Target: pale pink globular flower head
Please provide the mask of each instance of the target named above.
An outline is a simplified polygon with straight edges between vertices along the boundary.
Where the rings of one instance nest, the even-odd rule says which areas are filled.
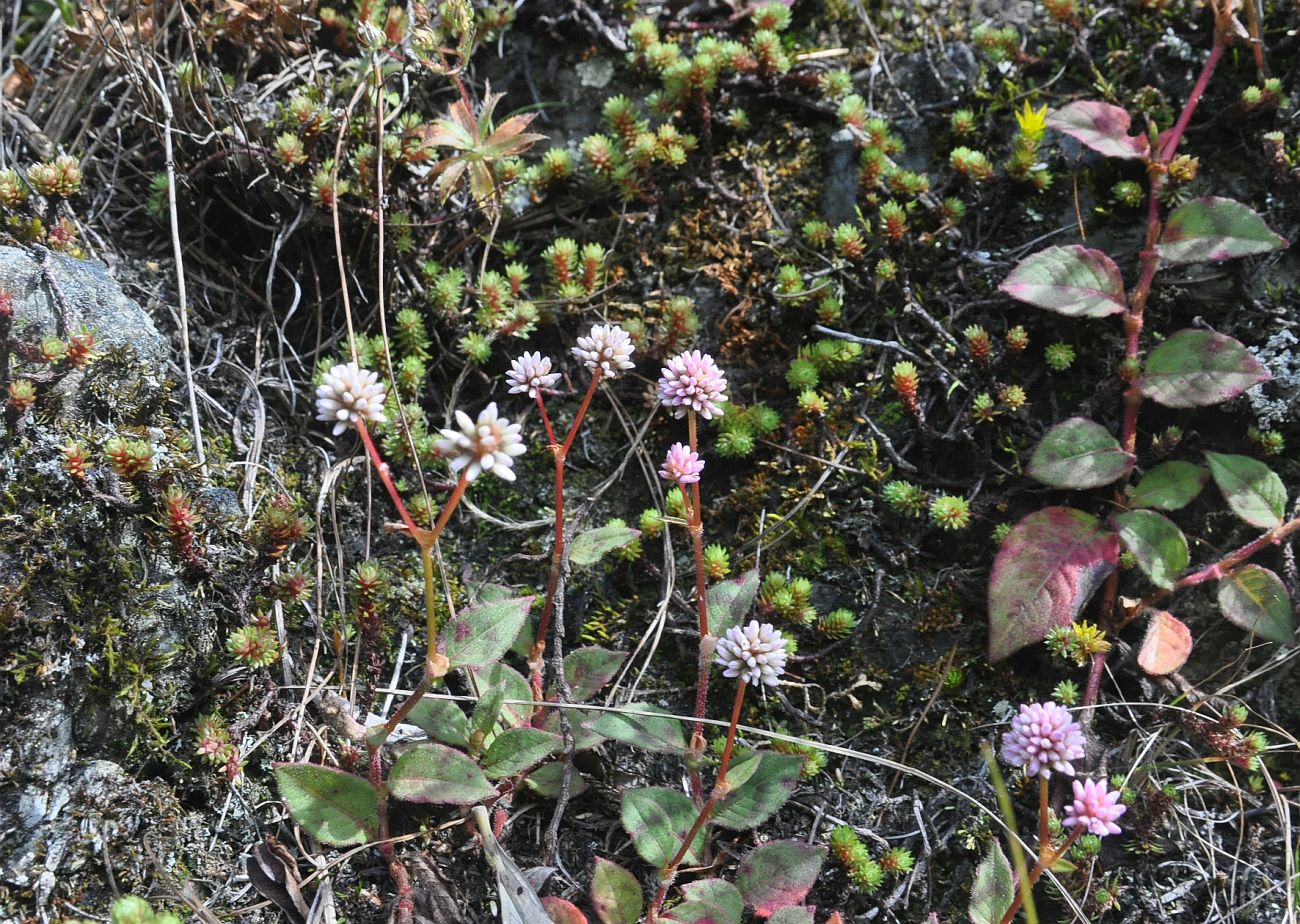
[[[316,391],[317,420],[334,423],[333,434],[337,436],[360,421],[385,424],[386,420],[383,409],[387,393],[376,372],[363,369],[355,361],[344,364],[338,364],[325,373],[321,384]]]
[[[572,348],[572,353],[590,370],[600,369],[607,378],[614,378],[620,372],[635,368],[630,357],[635,348],[628,333],[617,325],[594,325],[588,336],[578,338],[576,346]]]
[[[1081,726],[1072,719],[1067,709],[1052,701],[1022,705],[1018,714],[1011,720],[1011,729],[1002,735],[1002,758],[1009,765],[1024,768],[1027,775],[1050,778],[1052,769],[1072,777],[1075,772],[1071,762],[1085,757],[1085,743]]]
[[[472,481],[482,472],[490,472],[507,481],[514,481],[516,477],[513,471],[513,457],[526,452],[520,433],[522,425],[510,423],[508,419],[498,416],[497,406],[494,401],[481,411],[475,420],[459,409],[455,415],[458,429],[440,429],[442,438],[436,444],[437,451],[450,460],[449,465],[453,473],[459,473],[463,469],[467,480]]]
[[[658,381],[658,394],[662,403],[672,409],[677,418],[683,417],[690,410],[708,419],[723,415],[722,403],[728,400],[724,392],[727,386],[725,375],[710,355],[697,350],[684,352],[668,360]]]
[[[1083,827],[1089,832],[1098,836],[1121,834],[1121,827],[1115,822],[1126,812],[1127,807],[1119,802],[1122,793],[1118,790],[1107,792],[1107,782],[1090,780],[1082,781],[1074,780],[1073,785],[1073,802],[1066,807],[1066,813],[1062,823],[1066,827]]]
[[[526,393],[529,398],[536,398],[541,391],[553,388],[560,378],[560,372],[551,372],[552,361],[538,352],[530,353],[526,352],[511,362],[511,368],[505,375],[511,384],[509,394]]]
[[[718,642],[714,662],[724,668],[724,676],[730,678],[740,677],[750,685],[761,683],[770,686],[777,686],[785,669],[787,659],[786,642],[781,633],[768,623],[761,624],[753,619],[748,625],[731,627]]]
[[[679,442],[672,445],[667,452],[659,473],[660,477],[666,480],[683,484],[698,483],[705,463],[698,454]]]

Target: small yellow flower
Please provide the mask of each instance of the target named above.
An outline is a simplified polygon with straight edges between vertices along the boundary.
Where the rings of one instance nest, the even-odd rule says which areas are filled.
[[[1039,142],[1045,134],[1047,108],[1046,104],[1037,109],[1032,108],[1030,104],[1026,99],[1022,110],[1015,113],[1020,132],[1027,139],[1035,143]]]

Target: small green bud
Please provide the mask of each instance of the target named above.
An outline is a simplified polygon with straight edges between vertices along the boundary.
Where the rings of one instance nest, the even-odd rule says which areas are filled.
[[[968,501],[963,497],[945,494],[937,497],[930,502],[930,520],[945,530],[958,530],[966,528],[969,524],[971,515]]]
[[[1078,685],[1074,681],[1068,680],[1063,680],[1056,685],[1053,691],[1052,698],[1063,705],[1068,706],[1074,706],[1080,701],[1081,695]]]
[[[703,563],[706,576],[712,580],[718,580],[726,576],[730,571],[730,560],[728,551],[719,544],[710,544],[703,549]]]
[[[719,454],[726,458],[745,458],[752,454],[754,447],[754,438],[751,432],[744,428],[733,428],[724,430],[717,435],[716,446]]]
[[[657,539],[662,535],[664,525],[662,516],[658,510],[648,509],[641,512],[638,522],[638,527],[642,533],[643,537],[650,539]]]
[[[1045,362],[1051,370],[1059,372],[1066,371],[1073,365],[1075,358],[1075,350],[1067,344],[1062,342],[1056,342],[1048,346],[1044,351]]]
[[[884,485],[881,490],[881,497],[888,506],[900,513],[910,516],[920,516],[926,508],[927,500],[925,490],[916,485],[902,480],[891,480]]]
[[[766,436],[778,430],[781,424],[781,417],[776,411],[766,405],[756,404],[746,409],[745,418],[756,433]]]
[[[793,360],[787,373],[786,380],[792,389],[802,390],[816,387],[819,377],[816,365],[809,359],[800,357]]]
[[[814,388],[807,388],[800,392],[797,398],[797,406],[802,413],[813,417],[824,417],[828,410],[828,403],[825,397],[817,392]]]
[[[111,907],[110,918],[112,924],[151,924],[154,920],[154,913],[149,903],[142,898],[135,896],[125,896],[115,901]]]
[[[852,632],[857,624],[857,619],[854,613],[847,609],[841,608],[832,611],[821,618],[817,624],[817,631],[828,638],[835,639],[843,638]]]

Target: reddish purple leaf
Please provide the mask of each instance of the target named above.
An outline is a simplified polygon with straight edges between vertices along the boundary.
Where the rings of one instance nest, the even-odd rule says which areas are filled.
[[[1116,438],[1104,427],[1086,418],[1074,417],[1053,426],[1044,436],[1034,451],[1026,471],[1029,476],[1045,484],[1060,488],[1085,489],[1111,484],[1128,473],[1134,465],[1135,457],[1125,451]]]
[[[1289,242],[1272,231],[1258,214],[1240,202],[1220,197],[1207,197],[1186,202],[1171,213],[1155,249],[1165,264],[1181,264],[1219,261],[1263,253],[1289,246]]]
[[[1053,627],[1070,625],[1101,583],[1118,565],[1119,538],[1092,516],[1071,508],[1051,507],[1030,514],[1018,522],[1001,545],[993,566],[988,591],[990,621],[989,659],[998,662],[1026,646],[1043,640]]]
[[[1165,407],[1183,408],[1209,406],[1230,400],[1251,387],[1270,378],[1269,372],[1238,340],[1211,331],[1186,329],[1173,334],[1150,353],[1138,385],[1143,394]]]
[[[1103,252],[1076,245],[1051,247],[1033,254],[1019,263],[999,286],[1000,290],[1018,300],[1038,307],[1072,317],[1104,317],[1126,311],[1127,304],[1123,280],[1118,266]]]
[[[1181,621],[1168,612],[1161,610],[1152,610],[1147,632],[1140,647],[1137,657],[1138,664],[1147,673],[1156,676],[1167,675],[1179,669],[1187,661],[1193,646],[1193,639],[1189,628]]]
[[[588,701],[607,684],[611,681],[626,658],[626,652],[612,651],[593,646],[578,649],[566,655],[564,663],[565,675],[570,685],[572,698],[575,702]]]
[[[791,840],[775,842],[756,848],[742,862],[737,873],[736,884],[746,902],[754,907],[757,916],[767,918],[778,909],[801,903],[815,882],[826,855],[826,848]]]
[[[1114,105],[1096,101],[1077,101],[1048,113],[1046,120],[1047,126],[1070,136],[1105,156],[1130,159],[1147,157],[1149,149],[1148,138],[1143,135],[1132,136],[1128,134],[1131,118],[1127,111]]]
[[[577,907],[570,902],[562,898],[551,896],[541,898],[541,903],[551,921],[555,924],[587,924],[587,918]]]

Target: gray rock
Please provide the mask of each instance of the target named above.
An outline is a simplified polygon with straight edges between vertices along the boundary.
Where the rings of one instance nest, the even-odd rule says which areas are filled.
[[[822,217],[833,227],[843,222],[851,222],[855,219],[859,178],[858,157],[854,135],[849,129],[843,128],[832,134],[828,140],[825,152],[825,177],[822,204]]]
[[[152,404],[162,393],[166,376],[169,344],[142,307],[126,296],[99,261],[85,261],[42,249],[27,250],[0,246],[0,286],[12,294],[15,308],[14,335],[23,342],[36,343],[50,335],[65,336],[63,312],[66,306],[67,321],[74,332],[84,327],[95,334],[97,353],[107,353],[123,347],[131,349],[134,361],[113,364],[110,381],[101,384],[120,394],[129,395],[136,406]],[[60,383],[60,393],[66,401],[74,400],[85,372],[73,372]]]

